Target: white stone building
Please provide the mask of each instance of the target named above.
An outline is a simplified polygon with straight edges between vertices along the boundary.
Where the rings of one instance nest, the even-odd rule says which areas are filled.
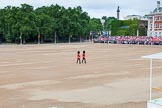
[[[148,20],[147,17],[138,15],[129,15],[125,17],[124,16],[124,20],[131,20],[135,19],[142,20]]]
[[[148,28],[147,35],[150,36],[154,36],[158,37],[162,36],[162,7],[160,7],[160,1],[157,1],[157,6],[154,10],[154,11],[149,14],[148,15]]]

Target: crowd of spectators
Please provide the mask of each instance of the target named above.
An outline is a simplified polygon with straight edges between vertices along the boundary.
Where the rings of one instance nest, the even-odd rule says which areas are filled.
[[[162,45],[162,37],[155,37],[141,36],[107,36],[109,37],[105,36],[100,36],[97,38],[93,39],[93,42],[96,43],[105,43],[120,44],[136,44],[151,45]]]

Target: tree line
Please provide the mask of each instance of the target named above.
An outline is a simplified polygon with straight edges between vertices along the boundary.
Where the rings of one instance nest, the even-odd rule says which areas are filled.
[[[62,41],[66,41],[70,38],[75,41],[76,41],[81,38],[85,38],[89,35],[90,27],[90,18],[88,15],[88,13],[84,12],[80,6],[74,8],[68,7],[70,8],[66,9],[64,7],[57,5],[45,6],[35,9],[31,6],[27,4],[22,4],[21,7],[9,6],[5,7],[4,9],[0,9],[0,40],[6,42],[15,42],[20,41],[20,37],[22,39],[23,43],[30,42],[34,42],[38,41],[38,38],[40,38],[40,42],[47,41],[54,41],[54,39],[56,39]]]
[[[125,36],[138,36],[136,35],[141,36],[146,36],[147,34],[147,21],[143,21],[136,19],[132,19],[134,20],[119,20],[112,22],[111,26],[112,25],[111,29],[112,31],[112,35]]]
[[[90,18],[90,17],[87,12],[83,11],[81,6],[79,6],[72,8],[71,7],[67,8],[57,5],[59,4],[48,6],[44,6],[34,9],[34,7],[28,4],[21,4],[21,6],[19,7],[12,6],[8,6],[2,9],[0,9],[0,43],[2,42],[13,43],[20,43],[21,40],[23,44],[24,43],[36,43],[39,41],[40,43],[47,42],[57,42],[79,41],[82,39],[88,39],[93,38],[94,35],[102,35],[101,31],[105,30],[106,31],[111,31],[111,35],[134,35],[136,30],[138,26],[138,20],[128,21],[122,21],[118,20],[114,17],[108,17],[104,16],[101,18],[105,20],[105,22],[103,26],[99,18]],[[125,29],[121,28],[123,26],[129,26],[129,29]]]

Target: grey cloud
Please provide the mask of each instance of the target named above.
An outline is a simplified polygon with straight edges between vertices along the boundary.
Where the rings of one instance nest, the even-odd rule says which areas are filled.
[[[107,9],[111,10],[117,7],[118,5],[114,2],[106,2],[102,0],[96,1],[89,0],[89,1],[83,3],[83,8],[90,9],[98,9],[103,10]]]
[[[71,7],[82,6],[83,10],[84,10],[89,13],[90,16],[93,17],[101,17],[106,15],[107,16],[116,16],[116,12],[117,6],[120,6],[121,12],[121,17],[123,17],[127,15],[137,14],[142,15],[148,14],[151,10],[152,12],[155,7],[156,9],[156,1],[154,0],[3,0],[5,1],[0,0],[0,8],[3,8],[8,5],[16,6],[20,6],[20,4],[26,3],[31,5],[35,7],[36,8],[42,6],[49,6],[52,4],[58,4],[62,6],[69,7]],[[161,3],[162,5],[162,0]]]

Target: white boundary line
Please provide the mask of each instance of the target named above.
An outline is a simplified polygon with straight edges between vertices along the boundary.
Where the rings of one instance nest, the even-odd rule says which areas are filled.
[[[44,63],[42,64],[54,62],[52,61],[47,61],[45,62],[37,62],[25,63],[18,63],[14,64],[16,63],[10,64],[1,64],[0,67],[11,66],[15,66],[26,65],[37,64]]]

